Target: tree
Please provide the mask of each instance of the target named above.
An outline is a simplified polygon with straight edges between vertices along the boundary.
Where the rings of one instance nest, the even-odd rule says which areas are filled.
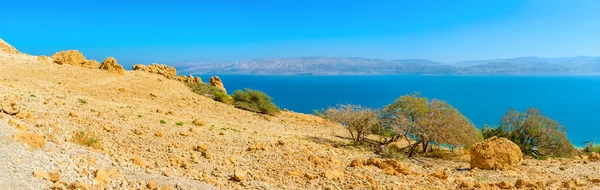
[[[429,100],[417,93],[402,96],[394,102],[383,109],[380,116],[382,127],[391,131],[397,135],[389,140],[392,142],[403,138],[409,142],[408,151],[408,157],[413,157],[419,145],[423,148],[423,152],[426,152],[431,143],[442,144],[453,146],[468,146],[482,139],[480,133],[471,122],[455,108],[446,102],[435,99]]]
[[[567,157],[575,154],[576,150],[566,136],[566,127],[554,120],[546,116],[537,108],[529,108],[524,112],[519,112],[514,109],[509,109],[504,116],[501,117],[500,126],[495,128],[487,126],[482,129],[482,133],[486,139],[493,136],[504,137],[512,141],[519,146],[524,154],[535,156],[546,156]]]
[[[260,91],[246,88],[247,89],[235,91],[232,95],[234,102],[235,107],[246,110],[259,113],[270,115],[274,115],[280,112],[280,108],[271,102],[272,98],[264,93]]]
[[[326,109],[323,113],[323,117],[340,123],[345,126],[349,132],[352,139],[358,142],[363,141],[370,131],[371,127],[377,124],[377,111],[357,105],[345,104],[347,105],[340,105],[336,108],[330,108]]]

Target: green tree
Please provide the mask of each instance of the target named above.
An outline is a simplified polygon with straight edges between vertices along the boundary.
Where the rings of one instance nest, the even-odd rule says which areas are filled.
[[[566,136],[566,127],[554,120],[546,116],[537,108],[529,108],[524,112],[520,112],[514,109],[509,109],[501,119],[498,127],[491,127],[487,126],[482,129],[482,133],[486,139],[493,136],[503,137],[509,139],[519,146],[524,154],[535,156],[543,156],[566,157],[572,156],[576,154],[576,150]]]
[[[324,118],[332,120],[340,123],[346,127],[349,132],[352,139],[358,142],[363,141],[370,131],[371,127],[377,124],[377,111],[357,105],[345,104],[347,105],[340,105],[335,108],[329,108],[325,110],[322,114]]]
[[[408,157],[413,157],[418,147],[422,146],[423,152],[427,152],[430,144],[442,144],[450,146],[469,146],[476,142],[480,141],[482,138],[479,132],[471,122],[455,108],[446,102],[435,99],[429,100],[417,93],[402,96],[394,102],[383,109],[380,116],[382,127],[396,134],[389,142],[396,141],[402,138],[406,139],[409,143],[408,150]]]
[[[233,93],[232,96],[234,100],[234,105],[238,108],[254,112],[270,115],[274,115],[280,112],[280,108],[271,102],[272,98],[264,93],[263,92],[246,88],[246,89],[242,90],[238,90]]]

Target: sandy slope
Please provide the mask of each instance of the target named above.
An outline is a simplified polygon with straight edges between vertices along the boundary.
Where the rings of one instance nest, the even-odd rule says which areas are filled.
[[[193,93],[182,83],[153,74],[129,71],[124,75],[112,74],[104,71],[38,61],[34,56],[0,53],[0,98],[6,96],[18,96],[21,114],[13,116],[0,114],[0,185],[9,189],[38,189],[44,187],[88,187],[93,189],[126,187],[145,188],[150,181],[160,187],[174,187],[185,189],[237,188],[242,189],[319,189],[323,188],[342,189],[356,188],[407,189],[456,189],[460,184],[456,179],[471,179],[477,183],[514,182],[520,178],[536,181],[543,181],[548,189],[558,189],[564,180],[579,179],[585,182],[578,188],[589,189],[599,189],[600,184],[588,180],[588,176],[600,176],[600,163],[583,163],[578,160],[525,160],[522,165],[513,170],[499,171],[467,170],[468,164],[465,159],[450,161],[426,158],[402,161],[413,174],[396,176],[388,175],[375,166],[347,167],[354,158],[368,159],[377,157],[372,150],[344,145],[349,144],[343,127],[309,115],[285,112],[275,117],[261,115],[237,109],[211,100]],[[15,141],[11,136],[24,131],[40,134],[46,143],[43,149],[37,150]],[[73,143],[73,134],[82,131],[88,133],[99,139],[101,147],[95,149]],[[46,180],[34,178],[31,173],[36,170],[49,171],[57,168],[61,174],[60,181],[54,184]],[[449,179],[439,179],[428,174],[444,170],[449,172]],[[236,170],[240,173],[247,173],[240,182],[233,179]],[[24,129],[7,124],[9,119],[25,125]],[[99,170],[108,171],[108,180],[96,176]],[[196,119],[203,121],[205,126],[197,126],[192,123]],[[176,122],[184,122],[181,127]]]

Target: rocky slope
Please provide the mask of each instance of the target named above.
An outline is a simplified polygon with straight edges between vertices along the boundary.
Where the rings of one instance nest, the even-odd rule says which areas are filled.
[[[354,146],[345,136],[347,132],[343,127],[314,116],[285,111],[274,117],[252,113],[219,103],[194,93],[180,81],[167,78],[158,74],[141,71],[123,71],[110,67],[115,73],[66,64],[60,65],[39,57],[22,54],[0,53],[0,156],[0,187],[8,189],[267,189],[495,189],[503,188],[544,189],[576,188],[583,189],[600,189],[600,158],[558,159],[539,160],[525,159],[511,168],[503,170],[470,169],[468,151],[450,159],[420,158],[397,161],[379,158],[369,147]]]

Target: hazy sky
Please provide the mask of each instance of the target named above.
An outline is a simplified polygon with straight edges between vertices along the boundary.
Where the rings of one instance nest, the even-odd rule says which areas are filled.
[[[155,62],[173,64],[178,62],[203,60],[226,61],[260,58],[270,58],[308,56],[353,56],[388,59],[420,58],[447,63],[465,60],[530,56],[553,57],[587,55],[600,56],[600,0],[406,0],[382,1],[368,0],[360,1],[346,0],[338,1],[316,0],[251,0],[235,1],[221,0],[203,1],[103,0],[52,1],[0,0],[0,37],[28,54],[48,54],[65,49],[79,49],[86,57],[100,60],[112,55],[126,65]]]

